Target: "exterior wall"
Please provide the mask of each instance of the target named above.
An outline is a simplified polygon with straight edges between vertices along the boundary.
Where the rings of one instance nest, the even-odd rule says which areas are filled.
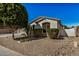
[[[44,20],[40,22],[39,23],[42,28],[42,23],[49,22],[49,23],[51,22],[47,19]]]
[[[65,31],[69,37],[75,37],[76,35],[76,31],[73,27],[72,29],[65,29]]]
[[[63,27],[58,21],[57,26],[59,29],[63,29]]]
[[[31,25],[32,27],[32,25],[36,25],[34,21]]]
[[[42,23],[49,22],[50,24],[50,28],[58,28],[58,26],[57,21],[53,20],[46,19],[41,21],[40,20],[39,24],[42,29]],[[31,25],[32,27],[32,25],[36,25],[36,23],[34,21]]]
[[[51,28],[59,28],[57,26],[58,24],[57,23],[59,22],[52,20],[51,21]]]

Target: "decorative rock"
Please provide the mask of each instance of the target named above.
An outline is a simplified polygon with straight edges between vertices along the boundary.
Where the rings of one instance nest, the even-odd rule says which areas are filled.
[[[78,45],[76,41],[74,41],[74,47],[76,48]]]
[[[16,42],[20,43],[22,42],[18,41]]]

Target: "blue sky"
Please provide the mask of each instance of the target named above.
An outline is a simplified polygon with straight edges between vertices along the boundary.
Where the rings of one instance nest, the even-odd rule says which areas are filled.
[[[26,7],[29,17],[29,22],[33,21],[34,19],[40,16],[46,16],[54,18],[57,18],[61,20],[62,24],[69,26],[71,26],[78,25],[79,23],[79,4],[75,3],[77,4],[73,3],[70,4],[66,3],[26,3],[22,4]]]

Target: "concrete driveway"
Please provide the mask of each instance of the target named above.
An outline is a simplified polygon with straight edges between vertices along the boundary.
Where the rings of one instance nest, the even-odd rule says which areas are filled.
[[[21,56],[23,55],[19,53],[9,49],[2,46],[0,46],[0,56]]]

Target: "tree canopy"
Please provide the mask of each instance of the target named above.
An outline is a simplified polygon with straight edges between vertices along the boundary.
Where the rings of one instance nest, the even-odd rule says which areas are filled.
[[[28,15],[26,9],[22,4],[18,3],[0,3],[0,26],[2,26],[6,27],[4,26],[15,27],[13,26],[18,27],[23,27],[28,28]]]

